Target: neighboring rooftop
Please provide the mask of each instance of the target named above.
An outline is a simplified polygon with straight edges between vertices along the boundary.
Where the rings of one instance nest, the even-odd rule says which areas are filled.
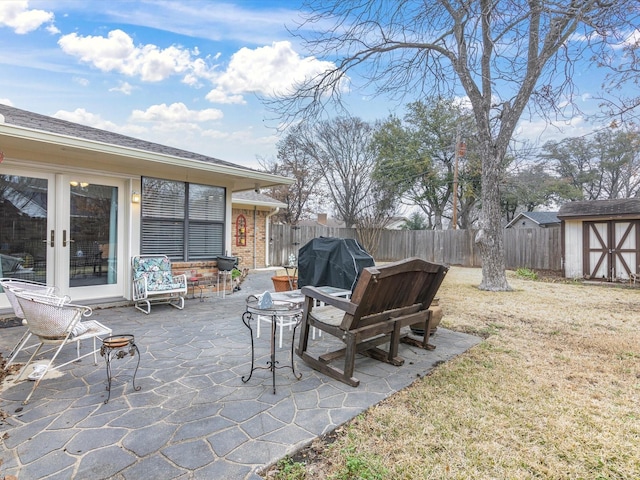
[[[301,226],[320,226],[338,228],[345,228],[345,222],[340,220],[334,219],[330,217],[325,213],[318,213],[316,219],[305,219],[299,220],[298,225]]]
[[[509,228],[518,223],[522,218],[526,218],[543,228],[554,225],[560,225],[560,221],[557,215],[558,212],[521,212],[516,215],[512,221],[507,224],[505,228]]]

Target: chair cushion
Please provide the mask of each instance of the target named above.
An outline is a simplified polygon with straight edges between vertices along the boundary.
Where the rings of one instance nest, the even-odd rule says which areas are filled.
[[[147,289],[150,291],[164,291],[183,288],[182,282],[175,282],[172,274],[171,263],[167,257],[135,257],[133,266],[135,279],[146,277],[147,281]]]

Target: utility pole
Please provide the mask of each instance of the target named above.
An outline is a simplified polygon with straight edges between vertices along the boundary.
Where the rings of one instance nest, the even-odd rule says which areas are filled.
[[[456,135],[454,162],[453,196],[453,212],[452,223],[453,229],[457,229],[457,214],[458,192],[458,169],[459,157],[464,157],[466,150],[466,144],[461,140],[460,131],[458,127]]]

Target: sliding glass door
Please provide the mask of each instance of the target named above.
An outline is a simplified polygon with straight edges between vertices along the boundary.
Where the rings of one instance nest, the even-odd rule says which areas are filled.
[[[122,258],[122,237],[124,221],[121,206],[123,199],[124,182],[118,179],[105,178],[88,175],[6,174],[0,175],[0,276],[31,280],[56,285],[60,294],[68,294],[75,300],[120,297],[124,296],[124,276],[127,267]]]
[[[43,282],[51,280],[48,276],[48,245],[50,240],[48,224],[49,206],[50,197],[49,192],[53,177],[49,176],[38,177],[18,175],[1,174],[0,182],[0,277],[6,277]]]
[[[70,210],[68,235],[69,251],[69,261],[68,266],[70,287],[80,287],[98,285],[111,285],[117,282],[118,262],[118,186],[96,184],[70,180],[69,187],[69,202]]]

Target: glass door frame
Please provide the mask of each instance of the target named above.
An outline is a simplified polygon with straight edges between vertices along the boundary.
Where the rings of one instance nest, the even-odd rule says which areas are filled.
[[[125,246],[126,242],[125,217],[127,211],[125,207],[125,196],[126,184],[125,180],[119,178],[102,176],[86,173],[66,174],[55,175],[55,207],[49,214],[55,218],[53,230],[55,238],[53,253],[53,282],[61,291],[69,294],[74,301],[89,299],[124,297],[125,289],[125,275],[128,266],[125,261]],[[72,238],[71,237],[71,213],[70,209],[71,181],[76,181],[117,187],[118,191],[117,198],[117,230],[116,267],[115,283],[74,287],[70,286],[70,267]]]

